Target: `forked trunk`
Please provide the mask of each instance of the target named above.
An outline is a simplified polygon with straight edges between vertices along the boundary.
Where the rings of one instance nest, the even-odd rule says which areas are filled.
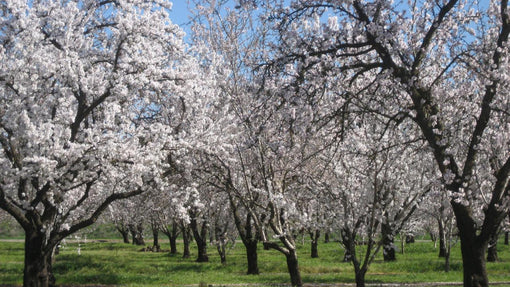
[[[207,242],[204,240],[198,240],[196,237],[195,239],[197,244],[198,252],[198,256],[196,260],[196,262],[209,262],[209,260],[207,252]]]
[[[24,277],[24,287],[42,287],[55,286],[55,279],[52,273],[52,249],[48,250],[44,246],[44,235],[40,234],[36,231],[27,232],[26,230],[25,241]]]
[[[179,231],[179,225],[175,222],[173,222],[171,227],[167,226],[161,230],[168,238],[169,240],[170,250],[170,254],[172,255],[176,255],[177,253],[177,238],[180,232]]]
[[[301,286],[303,285],[300,273],[299,267],[296,250],[295,249],[291,249],[286,255],[285,253],[287,264],[288,270],[290,275],[291,281],[292,286]]]
[[[223,265],[225,265],[227,263],[226,256],[226,249],[224,244],[218,244],[217,246],[217,250],[220,257],[221,263]]]
[[[132,244],[142,246],[140,245],[145,245],[145,242],[143,236],[143,227],[140,223],[139,225],[130,227],[130,231],[132,236]]]
[[[199,230],[198,222],[194,213],[189,213],[191,214],[190,227],[197,246],[198,252],[198,256],[195,262],[209,262],[207,251],[207,224],[205,220],[202,223]]]

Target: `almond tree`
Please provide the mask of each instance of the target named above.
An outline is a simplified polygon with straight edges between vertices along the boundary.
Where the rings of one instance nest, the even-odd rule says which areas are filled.
[[[172,7],[168,1],[94,1],[90,0],[62,1],[8,1],[0,2],[1,21],[0,46],[0,143],[2,147],[0,163],[3,172],[0,181],[0,207],[13,216],[25,231],[25,251],[24,286],[49,286],[55,283],[52,271],[52,256],[55,246],[64,238],[94,223],[111,202],[139,194],[150,189],[165,188],[161,176],[166,154],[173,142],[171,128],[156,121],[146,123],[142,116],[149,111],[171,114],[170,105],[157,107],[164,97],[184,97],[191,91],[198,91],[186,81],[195,76],[198,69],[191,67],[192,59],[185,54],[181,30],[169,21],[167,11]]]
[[[328,150],[322,157],[322,165],[317,165],[325,176],[316,181],[318,189],[322,189],[330,210],[334,212],[334,217],[337,221],[336,225],[340,227],[341,242],[345,250],[344,261],[350,261],[354,267],[356,286],[365,286],[365,275],[374,259],[381,250],[385,253],[390,253],[395,251],[393,239],[409,221],[424,195],[429,191],[432,180],[426,176],[427,172],[422,169],[427,166],[418,161],[427,162],[427,158],[419,151],[422,147],[418,140],[408,134],[404,136],[396,136],[403,131],[397,129],[387,130],[387,134],[381,138],[381,129],[385,129],[384,121],[375,117],[366,117],[362,119],[355,119],[346,138],[333,149]],[[361,237],[366,243],[366,247],[361,250],[357,247],[357,242]],[[408,137],[407,144],[401,144],[396,139],[400,137]],[[380,230],[384,231],[383,236],[378,236]],[[411,172],[401,172],[412,168]]]
[[[461,242],[465,286],[489,286],[484,258],[489,241],[507,213],[509,200],[510,156],[508,148],[510,123],[508,95],[508,37],[510,33],[510,22],[507,0],[485,2],[453,0],[445,1],[410,1],[407,5],[387,0],[361,1],[341,1],[316,0],[310,1],[292,1],[290,6],[279,10],[276,24],[280,32],[278,39],[279,52],[270,63],[274,66],[292,65],[297,68],[295,83],[302,82],[310,71],[321,71],[324,77],[342,83],[346,98],[372,103],[368,111],[386,116],[388,120],[398,123],[411,120],[419,129],[435,162],[435,170],[442,175],[442,183],[454,212]]]

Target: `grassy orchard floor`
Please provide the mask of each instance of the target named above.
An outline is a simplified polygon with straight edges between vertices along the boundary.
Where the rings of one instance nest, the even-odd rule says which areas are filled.
[[[194,263],[196,250],[192,249],[192,258],[182,259],[180,255],[171,257],[168,252],[162,253],[139,252],[141,247],[127,244],[110,242],[88,242],[80,244],[81,255],[78,255],[78,243],[67,243],[56,258],[54,271],[58,284],[73,285],[110,284],[115,285],[152,286],[228,284],[287,284],[289,280],[284,256],[276,251],[259,250],[259,265],[261,274],[257,276],[245,275],[246,269],[244,246],[239,242],[227,255],[228,264],[221,266],[215,247],[209,247],[210,263]],[[462,272],[459,248],[459,243],[453,252],[451,260],[451,271],[447,273],[443,272],[444,260],[437,257],[437,250],[430,241],[421,241],[406,245],[406,255],[399,254],[396,262],[384,263],[381,254],[371,266],[366,277],[368,283],[458,282],[462,281]],[[319,258],[313,259],[309,256],[309,244],[300,245],[298,253],[303,280],[307,284],[320,283],[330,284],[341,283],[354,283],[353,269],[351,263],[342,263],[343,251],[338,243],[319,244]],[[23,242],[1,242],[0,243],[0,284],[22,285],[23,255]],[[487,264],[490,282],[510,282],[510,247],[499,243],[500,262]]]

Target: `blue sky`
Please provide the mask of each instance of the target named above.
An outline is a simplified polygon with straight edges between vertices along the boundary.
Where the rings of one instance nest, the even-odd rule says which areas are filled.
[[[172,10],[170,14],[170,18],[172,22],[180,26],[188,33],[189,30],[187,29],[186,25],[189,21],[189,14],[187,0],[173,0],[173,6]]]

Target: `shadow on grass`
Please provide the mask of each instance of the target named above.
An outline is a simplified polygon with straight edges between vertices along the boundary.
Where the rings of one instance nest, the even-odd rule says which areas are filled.
[[[57,260],[53,267],[53,271],[56,276],[58,284],[68,284],[69,281],[77,284],[119,284],[121,281],[116,272],[107,265],[99,261],[94,260],[94,256],[80,255],[82,256],[67,255],[59,255]],[[59,282],[61,278],[63,282]]]

